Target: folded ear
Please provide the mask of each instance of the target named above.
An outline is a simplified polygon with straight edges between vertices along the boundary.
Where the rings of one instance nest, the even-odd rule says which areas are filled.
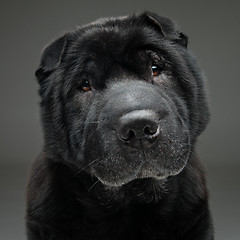
[[[160,16],[154,13],[148,12],[144,12],[142,15],[148,23],[155,27],[164,37],[175,42],[180,45],[184,47],[187,47],[188,43],[188,38],[186,35],[179,31],[178,26],[171,20],[167,18],[163,17]]]
[[[42,81],[51,74],[51,72],[55,70],[59,65],[61,63],[62,57],[65,51],[67,44],[67,35],[63,35],[65,36],[59,38],[53,42],[45,48],[42,54],[40,65],[38,69],[36,70],[35,74],[37,78],[39,83],[41,84]]]

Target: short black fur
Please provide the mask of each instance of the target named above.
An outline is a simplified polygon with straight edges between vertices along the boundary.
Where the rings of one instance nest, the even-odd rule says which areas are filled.
[[[196,155],[195,147],[197,138],[204,130],[209,120],[209,112],[206,99],[205,80],[194,58],[187,48],[188,37],[180,31],[175,23],[154,13],[145,12],[130,16],[102,19],[69,32],[49,45],[43,52],[41,63],[36,73],[40,86],[41,108],[44,136],[44,146],[41,153],[33,165],[27,191],[27,206],[26,215],[27,235],[29,240],[91,240],[100,239],[109,240],[132,239],[165,240],[213,240],[212,222],[209,210],[204,168]]]

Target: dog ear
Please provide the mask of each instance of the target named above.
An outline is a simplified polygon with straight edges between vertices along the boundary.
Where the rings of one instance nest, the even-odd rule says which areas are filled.
[[[49,76],[52,72],[53,71],[58,67],[61,62],[63,55],[66,49],[67,43],[67,35],[64,35],[56,40],[46,47],[43,51],[39,68],[36,70],[35,74],[39,83],[40,84],[41,84],[43,80]]]
[[[167,18],[163,17],[160,16],[154,13],[148,12],[144,12],[143,15],[148,22],[149,23],[152,25],[154,25],[161,34],[166,38],[175,42],[180,45],[184,47],[187,47],[188,43],[188,38],[186,35],[179,31],[179,30],[176,24],[171,20]]]

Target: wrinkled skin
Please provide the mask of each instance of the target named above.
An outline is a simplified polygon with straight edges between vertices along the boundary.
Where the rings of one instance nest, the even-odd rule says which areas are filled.
[[[211,217],[208,208],[208,199],[203,168],[195,153],[196,139],[205,128],[209,119],[209,114],[205,96],[205,81],[192,55],[187,49],[187,38],[172,21],[152,13],[147,12],[126,17],[102,19],[66,34],[52,43],[44,50],[40,66],[36,73],[40,86],[41,106],[44,135],[44,149],[33,165],[27,192],[27,232],[29,240],[50,239],[58,240],[97,239],[213,239]]]

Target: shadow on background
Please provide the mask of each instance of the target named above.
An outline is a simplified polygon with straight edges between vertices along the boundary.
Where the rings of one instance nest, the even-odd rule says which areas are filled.
[[[240,235],[239,225],[240,219],[240,195],[238,185],[240,181],[239,144],[239,132],[240,114],[238,105],[240,101],[239,91],[240,87],[239,75],[239,41],[240,37],[239,28],[240,17],[239,12],[240,2],[234,1],[176,1],[131,1],[123,0],[118,2],[110,1],[51,1],[47,2],[11,1],[1,2],[0,16],[1,36],[0,40],[1,44],[0,99],[1,111],[0,124],[1,128],[0,145],[0,239],[7,240],[18,240],[25,239],[24,216],[24,196],[28,169],[32,161],[38,153],[42,144],[42,138],[38,104],[39,100],[37,93],[38,86],[34,78],[34,72],[38,65],[42,48],[54,38],[59,36],[66,30],[72,29],[76,26],[87,23],[100,17],[124,15],[143,10],[150,10],[173,19],[177,22],[190,38],[190,49],[195,53],[208,79],[210,92],[210,103],[212,115],[211,123],[199,141],[199,153],[207,168],[210,194],[210,202],[215,223],[216,239],[221,240],[238,240]]]

